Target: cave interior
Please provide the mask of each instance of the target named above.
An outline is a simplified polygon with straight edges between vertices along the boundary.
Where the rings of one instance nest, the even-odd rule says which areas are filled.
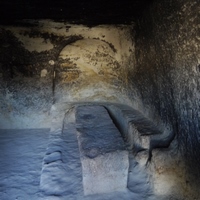
[[[0,6],[0,145],[2,165],[0,171],[0,194],[2,200],[24,199],[45,199],[49,200],[78,199],[99,199],[190,200],[199,199],[200,168],[200,0],[117,0],[113,1],[99,0],[94,1],[88,0],[60,0],[54,1],[32,0],[1,0]]]

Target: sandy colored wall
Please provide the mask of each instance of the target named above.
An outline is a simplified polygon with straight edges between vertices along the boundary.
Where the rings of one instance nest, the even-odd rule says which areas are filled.
[[[109,25],[105,25],[93,27],[88,27],[80,25],[71,25],[66,22],[55,22],[47,20],[42,21],[29,21],[18,22],[20,24],[9,26],[1,26],[0,31],[0,40],[1,44],[0,51],[0,92],[1,90],[0,101],[1,105],[0,110],[0,128],[36,128],[49,127],[49,113],[52,103],[59,102],[84,101],[106,101],[126,103],[127,99],[125,90],[128,74],[126,69],[127,60],[134,60],[134,47],[131,35],[132,26],[121,25],[115,26]]]

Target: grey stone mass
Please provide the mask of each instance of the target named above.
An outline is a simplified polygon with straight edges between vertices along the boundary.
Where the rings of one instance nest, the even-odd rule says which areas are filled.
[[[81,162],[82,166],[83,186],[85,195],[101,193],[106,193],[116,191],[126,190],[127,186],[128,173],[129,163],[128,156],[128,152],[125,148],[125,145],[122,137],[120,133],[114,124],[107,111],[103,106],[87,105],[89,106],[78,106],[76,110],[76,119],[77,135],[80,153]]]

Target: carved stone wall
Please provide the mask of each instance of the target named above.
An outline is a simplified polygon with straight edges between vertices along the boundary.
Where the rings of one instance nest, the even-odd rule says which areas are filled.
[[[48,20],[42,20],[38,21],[30,20],[25,20],[16,25],[8,26],[0,26],[0,89],[1,93],[0,98],[0,128],[35,128],[50,127],[49,112],[52,104],[56,102],[87,101],[105,101],[126,103],[128,101],[124,91],[128,74],[125,63],[129,60],[134,59],[133,55],[134,49],[133,40],[131,36],[132,25],[103,25],[90,28],[86,26],[78,25],[71,25],[66,22],[56,22]]]

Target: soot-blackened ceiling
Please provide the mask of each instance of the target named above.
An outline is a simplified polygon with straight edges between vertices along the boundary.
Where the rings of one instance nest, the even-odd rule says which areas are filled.
[[[145,9],[153,0],[109,0],[70,0],[51,0],[47,1],[43,0],[0,0],[0,23],[6,23],[13,22],[13,20],[22,19],[47,19],[62,20],[66,20],[73,23],[92,24],[119,24],[117,23],[125,24],[130,23],[136,18],[140,17]]]

